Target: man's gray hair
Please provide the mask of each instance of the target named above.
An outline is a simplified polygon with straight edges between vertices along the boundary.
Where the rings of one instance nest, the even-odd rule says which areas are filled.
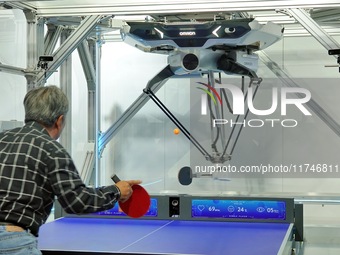
[[[25,110],[25,122],[32,121],[36,121],[45,126],[50,127],[55,123],[59,116],[64,115],[68,112],[69,106],[68,100],[66,96],[61,89],[55,86],[48,86],[31,89],[26,95],[23,102]]]

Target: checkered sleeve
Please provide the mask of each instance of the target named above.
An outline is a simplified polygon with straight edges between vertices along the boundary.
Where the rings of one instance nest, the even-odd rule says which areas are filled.
[[[87,187],[80,178],[73,161],[67,152],[62,148],[58,148],[60,149],[50,154],[49,165],[49,179],[51,183],[51,186],[60,204],[67,213],[75,214],[90,213],[111,209],[118,200],[120,196],[119,188],[114,185],[107,186],[96,188]]]

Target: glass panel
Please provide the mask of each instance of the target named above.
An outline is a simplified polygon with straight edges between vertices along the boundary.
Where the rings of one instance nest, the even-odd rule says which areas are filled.
[[[312,170],[297,176],[287,175],[281,169],[299,171],[308,164],[316,171],[336,170],[339,162],[336,152],[340,142],[337,132],[339,119],[337,94],[338,88],[337,70],[323,67],[334,60],[312,37],[306,38],[285,38],[259,54],[269,57],[269,63],[259,61],[258,75],[264,79],[253,102],[254,109],[263,110],[269,109],[273,103],[273,92],[278,101],[274,113],[262,115],[252,111],[248,117],[247,127],[242,132],[234,149],[231,160],[223,163],[223,165],[258,167],[265,166],[269,169],[279,169],[279,173],[269,176],[243,176],[231,177],[227,175],[194,178],[189,186],[180,185],[178,178],[179,170],[185,166],[192,166],[194,157],[196,165],[207,164],[206,160],[180,131],[176,136],[173,132],[176,127],[168,117],[150,100],[107,145],[103,154],[102,164],[103,182],[107,184],[111,183],[110,176],[115,170],[123,179],[142,179],[151,193],[223,194],[284,195],[298,196],[303,195],[318,195],[325,196],[336,193],[338,180],[324,174],[321,178],[314,176]],[[148,81],[158,73],[166,64],[166,56],[142,52],[122,43],[105,44],[103,48],[102,98],[102,130],[107,130],[114,122],[133,102],[142,92]],[[211,131],[209,126],[200,133],[198,127],[200,119],[193,120],[200,112],[202,91],[197,90],[197,81],[208,82],[206,78],[185,78],[177,77],[166,82],[156,95],[171,111],[191,133],[197,136],[200,143],[211,152]],[[311,93],[311,99],[301,103],[312,116],[307,115],[296,105],[288,105],[286,114],[282,112],[282,96],[286,92],[281,88],[287,88],[288,83],[290,88],[299,87]],[[242,78],[222,74],[222,82],[240,85]],[[288,92],[287,99],[300,100],[294,93]],[[330,121],[323,118],[322,109],[330,117]],[[192,90],[197,91],[193,98]],[[246,86],[250,82],[246,77]]]
[[[26,91],[26,79],[22,76],[7,74],[9,73],[0,72],[1,87],[0,100],[2,108],[0,111],[0,121],[9,121],[11,120],[24,121],[24,114],[23,99],[25,95]]]
[[[26,40],[27,42],[26,33],[26,21],[25,16],[21,10],[12,9],[14,10],[1,10],[0,21],[0,48],[5,50],[0,50],[0,63],[6,65],[19,67],[26,68],[26,57],[27,53]]]
[[[26,44],[27,40],[26,35],[26,20],[22,11],[12,9],[14,10],[1,10],[0,21],[0,64],[9,66],[26,68]],[[0,99],[2,108],[0,112],[0,121],[9,121],[11,120],[24,121],[23,99],[26,92],[26,80],[24,76],[15,75],[0,71],[1,88]]]
[[[110,180],[109,177],[115,171],[121,179],[141,179],[151,193],[168,192],[172,190],[178,191],[181,188],[177,180],[177,172],[182,164],[187,165],[189,161],[189,143],[185,137],[181,135],[175,135],[173,131],[176,127],[153,102],[149,101],[117,134],[106,147],[104,152],[103,157],[106,180]],[[157,92],[157,96],[177,115],[182,119],[184,124],[189,122],[188,80],[174,79],[166,83],[164,87]],[[185,93],[177,94],[180,90]],[[186,89],[183,89],[183,85],[186,85]]]

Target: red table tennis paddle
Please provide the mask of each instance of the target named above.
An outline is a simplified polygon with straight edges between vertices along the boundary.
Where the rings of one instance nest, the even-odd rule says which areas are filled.
[[[138,185],[131,186],[133,192],[130,198],[126,201],[125,202],[119,201],[119,206],[122,211],[129,216],[133,218],[137,218],[141,217],[146,214],[146,213],[149,209],[150,205],[150,197],[146,190],[142,187],[142,186]],[[118,175],[114,175],[110,178],[116,183],[120,181],[120,179],[116,176]]]

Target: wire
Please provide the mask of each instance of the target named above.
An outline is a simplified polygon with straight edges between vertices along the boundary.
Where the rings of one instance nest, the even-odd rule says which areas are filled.
[[[220,133],[220,127],[217,127],[216,136],[216,137],[212,143],[211,146],[213,150],[217,153],[219,153],[217,149],[217,146],[216,146],[218,139],[219,141]],[[213,132],[212,123],[212,122],[215,118],[215,116],[212,109],[211,104],[211,100],[209,97],[208,102],[209,108],[211,119],[210,117],[211,121],[211,132]]]
[[[236,138],[231,151],[230,154],[231,155],[232,155],[235,148],[237,142],[241,133],[242,129],[243,129],[244,125],[241,126]],[[256,86],[253,96],[253,100],[254,99],[256,94],[259,87],[260,86]],[[249,108],[248,108],[245,115],[244,120],[248,118],[247,117],[249,113]],[[251,84],[250,85],[251,87]]]

